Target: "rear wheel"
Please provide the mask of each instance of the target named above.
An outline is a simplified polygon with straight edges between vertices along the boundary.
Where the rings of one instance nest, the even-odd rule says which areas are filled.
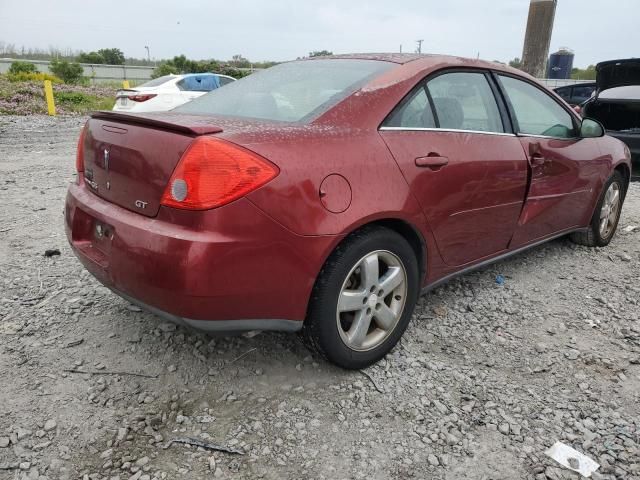
[[[625,187],[625,182],[622,175],[616,170],[603,187],[603,191],[597,205],[591,222],[587,230],[583,232],[577,232],[571,235],[571,239],[577,244],[594,247],[602,247],[609,244],[615,233],[619,220],[624,197]]]
[[[394,231],[381,227],[366,227],[347,238],[333,253],[324,266],[315,284],[302,334],[307,345],[330,361],[344,368],[359,369],[375,363],[393,348],[407,327],[414,309],[418,291],[419,276],[416,255],[406,239]]]

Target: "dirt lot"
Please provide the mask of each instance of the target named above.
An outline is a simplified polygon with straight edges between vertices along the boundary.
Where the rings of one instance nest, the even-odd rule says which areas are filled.
[[[63,206],[66,184],[74,179],[74,149],[82,118],[0,117],[0,479],[198,479],[202,478],[327,479],[559,479],[579,477],[545,457],[544,450],[560,439],[603,465],[592,478],[640,479],[640,228],[640,185],[631,185],[618,234],[608,249],[588,249],[560,239],[452,282],[422,298],[403,342],[383,361],[365,373],[341,371],[311,357],[295,335],[265,333],[252,337],[214,338],[166,324],[108,292],[82,269],[67,245],[63,229]],[[179,437],[193,437],[241,450],[245,455],[209,451],[166,442]],[[59,249],[62,255],[45,258],[46,249]],[[504,286],[496,283],[498,273],[505,277]]]

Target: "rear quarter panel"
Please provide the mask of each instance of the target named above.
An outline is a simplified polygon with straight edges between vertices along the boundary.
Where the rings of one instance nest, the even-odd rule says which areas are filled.
[[[295,135],[287,142],[272,142],[256,144],[245,144],[245,146],[275,163],[282,171],[273,181],[248,196],[251,201],[285,227],[300,235],[334,235],[347,233],[361,225],[381,218],[395,218],[407,221],[423,232],[426,227],[424,217],[405,180],[382,140],[376,131],[333,129],[326,127],[317,127],[309,130],[321,130],[321,134]],[[320,192],[321,184],[326,177],[333,174],[341,175],[350,184],[351,196],[348,208],[343,213],[333,213],[324,207]],[[324,192],[328,197],[335,192]]]

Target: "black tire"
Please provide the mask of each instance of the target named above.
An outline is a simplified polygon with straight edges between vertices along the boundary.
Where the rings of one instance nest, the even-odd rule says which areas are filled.
[[[592,247],[603,247],[609,244],[615,234],[619,220],[626,191],[627,185],[621,173],[615,170],[614,172],[604,185],[599,199],[593,214],[593,216],[587,230],[573,233],[569,238],[576,244]],[[601,234],[600,229],[600,216],[607,191],[613,183],[617,183],[620,194],[619,206],[617,210],[617,217],[609,233],[604,238]]]
[[[346,369],[361,369],[378,361],[394,347],[406,329],[416,304],[419,286],[419,269],[416,254],[406,239],[395,231],[379,226],[365,227],[346,238],[334,251],[328,259],[320,272],[313,289],[306,318],[301,332],[303,340],[307,347],[331,362]],[[399,320],[377,347],[365,351],[358,351],[349,347],[342,339],[337,320],[338,298],[348,275],[359,261],[372,252],[386,251],[391,253],[402,262],[406,275],[406,296]]]

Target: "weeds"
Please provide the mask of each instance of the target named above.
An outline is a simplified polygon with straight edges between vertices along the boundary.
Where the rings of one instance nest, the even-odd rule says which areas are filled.
[[[102,86],[89,86],[54,84],[54,97],[58,114],[81,114],[96,110],[109,110],[114,106],[116,89]],[[0,75],[0,114],[28,115],[35,114],[46,114],[47,112],[42,81],[22,81],[12,82],[4,75]]]

